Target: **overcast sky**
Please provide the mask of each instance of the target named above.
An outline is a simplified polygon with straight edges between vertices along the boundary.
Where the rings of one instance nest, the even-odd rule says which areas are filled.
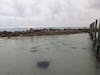
[[[70,27],[77,26],[77,27],[79,26],[83,27],[86,26],[88,27],[90,23],[100,16],[100,0],[0,0],[0,27],[40,27],[44,26],[48,27],[53,26],[51,27],[55,26],[62,27],[60,26],[65,26],[69,27],[70,25]]]

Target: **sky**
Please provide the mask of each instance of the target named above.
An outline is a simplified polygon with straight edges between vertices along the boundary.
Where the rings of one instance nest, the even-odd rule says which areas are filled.
[[[0,0],[0,28],[15,27],[88,27],[91,22],[95,21],[95,19],[99,18],[100,12],[100,0]]]

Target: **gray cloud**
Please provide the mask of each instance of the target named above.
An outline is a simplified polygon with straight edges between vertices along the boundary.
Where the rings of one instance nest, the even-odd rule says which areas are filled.
[[[98,0],[0,0],[0,26],[5,26],[7,27],[12,26],[14,25],[19,27],[20,26],[29,26],[27,25],[35,26],[35,24],[40,25],[38,24],[45,25],[43,24],[48,24],[48,26],[53,26],[49,24],[51,24],[55,25],[55,23],[58,27],[58,25],[65,26],[88,26],[88,24],[96,18],[97,18],[100,12],[99,10],[100,6],[100,1]],[[6,23],[4,22],[5,20],[6,22]]]
[[[91,0],[90,8],[95,9],[99,10],[98,9],[100,10],[100,0]]]

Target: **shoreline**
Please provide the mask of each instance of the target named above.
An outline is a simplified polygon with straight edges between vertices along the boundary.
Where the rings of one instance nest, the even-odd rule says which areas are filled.
[[[88,29],[62,29],[64,30],[58,29],[42,29],[38,30],[30,29],[31,30],[21,31],[13,31],[15,32],[8,31],[4,31],[0,32],[0,37],[9,37],[7,38],[13,37],[24,36],[22,37],[27,36],[37,36],[50,35],[62,35],[66,34],[64,35],[73,34],[84,33],[88,33]]]

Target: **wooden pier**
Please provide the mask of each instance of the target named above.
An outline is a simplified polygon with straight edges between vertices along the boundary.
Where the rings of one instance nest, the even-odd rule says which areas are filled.
[[[100,20],[98,19],[95,20],[95,21],[90,24],[89,30],[89,34],[93,42],[94,48],[95,48],[97,57],[100,57]]]

